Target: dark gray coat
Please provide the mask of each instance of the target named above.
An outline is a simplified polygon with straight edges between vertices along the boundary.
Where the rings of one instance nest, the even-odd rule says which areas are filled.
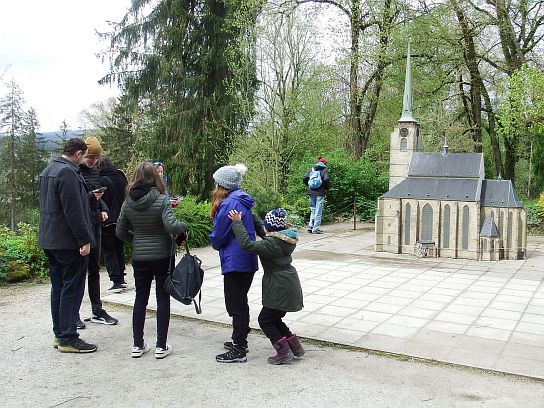
[[[54,159],[48,167],[41,173],[39,181],[40,199],[40,217],[38,237],[38,244],[40,248],[53,250],[64,249],[77,249],[84,245],[89,243],[94,245],[90,216],[89,201],[86,185],[78,167],[62,156]]]
[[[143,261],[159,260],[171,256],[175,250],[172,234],[187,234],[187,225],[177,220],[172,210],[169,199],[160,193],[156,187],[152,187],[145,195],[135,200],[129,195],[122,205],[116,228],[116,235],[122,240],[133,244],[133,251],[132,256],[134,260]]]
[[[267,308],[289,312],[300,311],[303,307],[303,295],[298,274],[292,263],[291,255],[297,244],[297,230],[293,228],[282,231],[269,233],[260,241],[251,240],[242,222],[236,220],[232,225],[232,229],[240,246],[248,252],[258,255],[260,259],[264,272],[262,284],[262,304]]]

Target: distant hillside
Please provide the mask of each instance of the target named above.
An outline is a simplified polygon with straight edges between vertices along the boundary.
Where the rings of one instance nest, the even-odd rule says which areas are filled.
[[[45,139],[45,146],[48,151],[52,151],[59,150],[62,146],[62,133],[60,130],[55,132],[40,132],[37,134]],[[70,130],[66,132],[66,140],[75,137],[83,137],[91,132],[88,131],[79,129],[80,130]]]

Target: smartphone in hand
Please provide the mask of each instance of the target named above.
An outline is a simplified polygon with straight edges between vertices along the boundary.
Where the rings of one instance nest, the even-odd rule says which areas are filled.
[[[94,192],[92,193],[102,193],[106,191],[107,189],[107,187],[101,187],[92,191]]]

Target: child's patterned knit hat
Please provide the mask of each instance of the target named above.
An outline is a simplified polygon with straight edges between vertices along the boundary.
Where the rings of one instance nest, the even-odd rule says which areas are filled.
[[[265,215],[264,226],[268,232],[280,231],[286,229],[287,223],[287,216],[285,208],[278,208],[270,211]]]

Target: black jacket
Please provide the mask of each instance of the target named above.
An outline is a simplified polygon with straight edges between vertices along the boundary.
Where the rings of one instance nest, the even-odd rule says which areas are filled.
[[[89,168],[84,163],[79,164],[79,169],[87,186],[87,190],[89,199],[89,203],[91,207],[91,222],[96,225],[102,223],[102,219],[99,214],[104,211],[109,214],[108,207],[102,199],[98,200],[97,201],[92,191],[102,186],[100,184],[100,173],[96,167]]]
[[[107,189],[103,194],[102,199],[109,209],[109,218],[103,225],[110,225],[116,223],[124,200],[127,184],[127,179],[123,172],[114,166],[106,166],[99,169],[100,177],[100,186],[107,187]]]
[[[307,187],[307,191],[308,195],[324,196],[326,192],[330,186],[330,180],[328,171],[325,165],[319,162],[311,168],[306,172],[303,178],[303,181],[306,186],[308,186],[309,178],[310,174],[314,168],[320,170],[321,180],[322,178],[322,183],[320,187],[316,189],[312,189]]]
[[[89,200],[86,185],[78,167],[62,156],[54,159],[48,167],[41,173],[39,181],[40,199],[40,217],[38,239],[38,246],[44,249],[77,249],[88,243],[94,245],[89,209]]]

